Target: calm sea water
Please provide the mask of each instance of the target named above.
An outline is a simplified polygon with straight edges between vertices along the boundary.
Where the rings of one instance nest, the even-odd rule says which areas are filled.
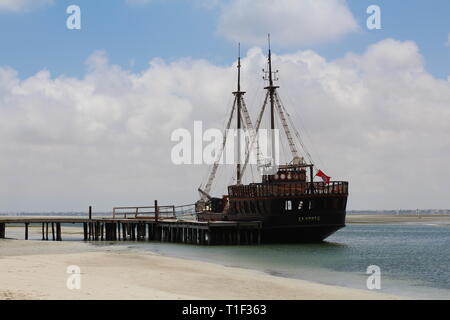
[[[201,246],[152,242],[115,242],[113,247],[110,242],[92,243],[95,247],[107,246],[112,250],[127,250],[150,251],[169,256],[205,261],[235,267],[246,268],[284,277],[302,279],[321,283],[367,290],[366,283],[368,276],[366,272],[368,265],[378,265],[381,270],[381,292],[414,298],[429,299],[450,299],[450,226],[438,223],[433,225],[413,224],[350,224],[327,239],[325,243],[317,244],[243,246]],[[75,234],[71,240],[81,240]]]

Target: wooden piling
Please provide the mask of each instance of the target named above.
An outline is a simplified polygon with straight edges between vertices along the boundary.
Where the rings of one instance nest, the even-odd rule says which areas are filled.
[[[132,223],[131,226],[131,240],[134,241],[136,240],[136,232],[135,227],[136,227],[134,223]]]
[[[136,240],[139,241],[140,239],[140,227],[138,222],[136,225]]]
[[[49,224],[47,221],[46,226],[46,237],[45,238],[47,239],[44,239],[48,241],[49,226]]]
[[[55,229],[54,222],[51,223],[52,229],[52,240],[55,241]]]
[[[4,239],[5,237],[5,231],[6,227],[5,223],[0,223],[0,239]]]
[[[97,224],[95,221],[93,224],[93,239],[94,241],[98,240],[97,236],[98,232],[97,228]]]
[[[29,230],[28,229],[29,223],[25,223],[25,240],[28,240],[28,232]]]
[[[58,241],[62,241],[61,230],[61,223],[56,223],[56,240]]]
[[[84,237],[84,241],[87,241],[88,239],[87,223],[84,222],[83,225],[83,231]]]
[[[105,223],[105,239],[106,241],[110,241],[111,240],[110,237],[110,225],[109,223]]]
[[[124,241],[127,240],[127,233],[126,235],[127,228],[125,223],[122,223],[122,238]]]
[[[156,200],[154,201],[155,213],[155,222],[158,222],[159,218],[159,212],[158,201]]]
[[[136,227],[137,229],[137,239],[139,242],[142,238],[142,234],[141,223],[137,223]]]

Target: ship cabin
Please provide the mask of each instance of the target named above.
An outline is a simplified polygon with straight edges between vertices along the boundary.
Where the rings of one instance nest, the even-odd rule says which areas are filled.
[[[229,213],[247,214],[268,214],[271,212],[307,212],[319,210],[345,210],[346,203],[348,192],[348,183],[341,181],[330,181],[328,184],[323,182],[313,182],[313,165],[305,164],[290,164],[288,165],[281,165],[274,174],[263,175],[261,183],[253,183],[246,185],[237,185],[229,186],[229,195],[226,205],[229,209]],[[310,177],[307,178],[308,173]]]
[[[297,182],[298,183],[302,182],[302,183],[306,182],[306,168],[308,167],[312,168],[312,165],[295,165],[289,164],[291,165],[284,165],[280,166],[275,174],[271,174],[263,175],[262,180],[262,184],[283,183],[293,183]]]

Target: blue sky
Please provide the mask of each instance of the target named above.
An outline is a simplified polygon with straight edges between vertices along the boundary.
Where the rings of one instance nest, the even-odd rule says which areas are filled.
[[[48,69],[52,74],[82,77],[86,70],[85,61],[94,50],[102,50],[106,51],[112,63],[137,71],[144,69],[152,58],[159,57],[169,61],[184,57],[203,58],[220,65],[228,65],[235,59],[236,51],[235,44],[221,36],[216,31],[220,10],[219,6],[205,7],[201,2],[178,0],[153,0],[146,4],[131,4],[124,0],[79,0],[64,1],[59,0],[52,4],[19,12],[0,12],[0,65],[12,67],[19,72],[20,78],[25,78],[43,69]],[[334,41],[310,45],[293,45],[285,46],[277,44],[277,38],[273,39],[274,51],[281,54],[304,49],[312,49],[328,59],[338,58],[349,51],[360,53],[370,44],[386,38],[415,41],[424,56],[427,70],[436,77],[445,78],[450,74],[450,47],[445,45],[450,29],[450,2],[445,0],[434,0],[431,5],[429,1],[419,0],[404,1],[396,0],[348,0],[348,7],[361,28],[359,32],[348,34]],[[366,9],[371,4],[380,5],[382,12],[382,30],[369,31],[364,27],[367,18]],[[64,26],[67,18],[66,9],[69,4],[78,4],[82,12],[82,30],[69,30]],[[243,44],[243,50],[248,49],[249,45]],[[260,30],[263,34],[271,30]]]

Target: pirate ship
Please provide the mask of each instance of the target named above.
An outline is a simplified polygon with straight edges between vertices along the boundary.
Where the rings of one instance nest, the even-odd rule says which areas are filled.
[[[316,170],[309,152],[305,148],[299,133],[278,94],[279,86],[273,85],[278,79],[278,71],[272,72],[272,59],[269,35],[268,70],[263,69],[264,77],[267,82],[265,98],[255,125],[253,125],[243,97],[245,92],[241,90],[241,60],[239,54],[238,63],[237,90],[233,92],[234,101],[225,131],[229,129],[236,113],[236,128],[250,131],[250,143],[246,143],[244,162],[240,161],[242,140],[240,134],[237,135],[237,161],[235,177],[236,183],[228,186],[228,194],[219,198],[210,196],[212,184],[217,172],[220,158],[225,147],[227,135],[223,137],[222,146],[212,167],[205,188],[198,188],[201,198],[196,204],[196,212],[198,221],[262,221],[261,241],[267,243],[277,242],[281,243],[312,242],[321,241],[336,231],[345,226],[346,207],[348,194],[348,181],[333,181],[320,170]],[[262,120],[266,112],[270,118],[270,136],[271,158],[264,163],[260,158],[258,138]],[[278,164],[276,154],[276,116],[278,118],[288,143],[292,160],[288,163]],[[242,184],[242,177],[249,163],[250,151],[256,148],[257,152],[257,165],[261,175],[260,181],[247,184]],[[313,181],[316,176],[323,181]],[[269,112],[265,111],[269,105]]]

